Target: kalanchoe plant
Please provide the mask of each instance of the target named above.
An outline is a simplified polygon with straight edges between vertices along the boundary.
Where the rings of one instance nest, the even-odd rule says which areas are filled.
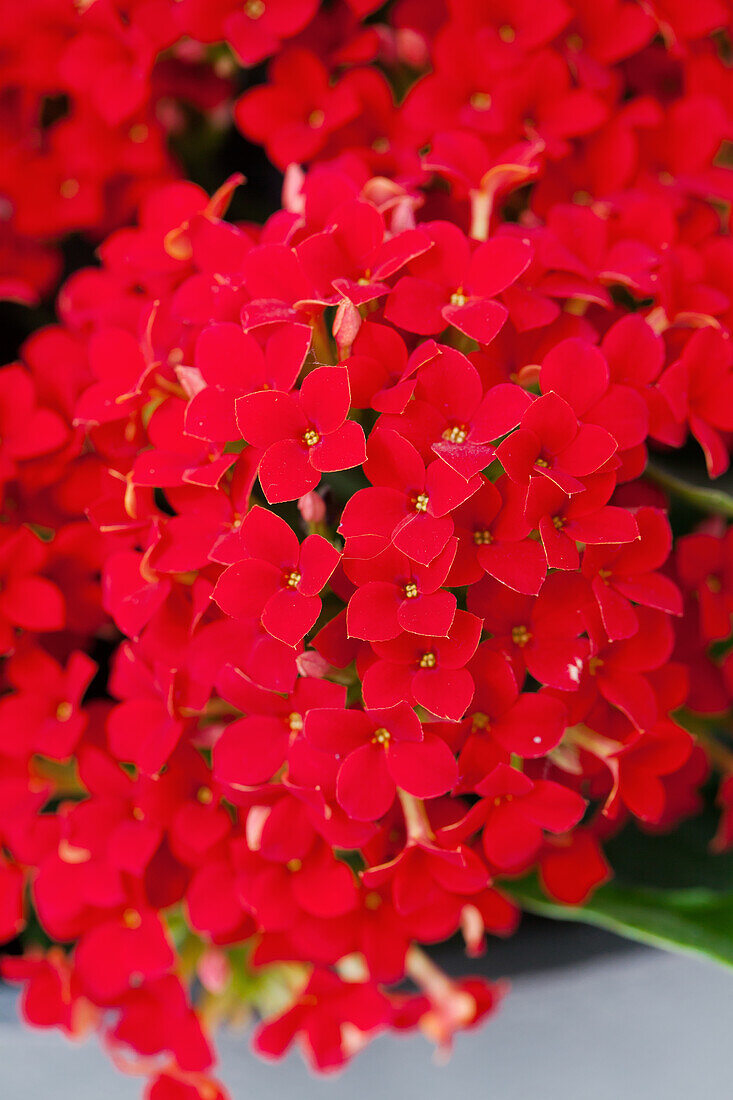
[[[145,1100],[227,1100],[214,1076],[211,1025],[245,1010],[256,1014],[255,1049],[277,1059],[295,1042],[316,1069],[338,1069],[379,1030],[420,1030],[443,1047],[497,1009],[504,985],[442,974],[423,948],[460,933],[470,956],[517,927],[520,902],[542,910],[588,905],[624,924],[605,847],[632,819],[649,831],[670,831],[696,812],[711,769],[721,776],[716,851],[733,848],[732,497],[679,475],[668,456],[693,439],[712,479],[728,470],[733,429],[733,324],[731,4],[575,0],[491,5],[475,0],[215,3],[30,0],[0,30],[6,64],[0,125],[10,152],[0,171],[8,216],[0,245],[0,290],[28,302],[54,282],[61,235],[83,229],[99,242],[97,265],[72,272],[57,296],[58,322],[35,332],[0,376],[0,654],[0,938],[25,948],[2,963],[4,977],[21,984],[24,1018],[74,1036],[96,1029],[120,1067],[147,1078]],[[285,173],[282,207],[261,226],[225,218],[242,176],[233,174],[213,195],[179,177],[164,139],[223,128],[240,70],[270,58],[265,83],[241,92],[234,122]]]

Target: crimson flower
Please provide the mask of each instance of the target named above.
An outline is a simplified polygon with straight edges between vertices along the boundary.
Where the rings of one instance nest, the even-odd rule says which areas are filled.
[[[314,708],[344,708],[346,694],[344,688],[325,680],[308,677],[299,677],[292,693],[285,697],[277,693],[264,691],[240,675],[230,676],[222,694],[246,714],[226,727],[214,746],[212,762],[215,777],[228,787],[250,787],[269,781],[285,763],[291,743],[303,730],[306,715]]]
[[[617,449],[616,441],[605,429],[593,424],[579,423],[570,405],[554,393],[548,393],[535,401],[523,415],[519,428],[498,445],[496,453],[509,477],[519,484],[528,485],[533,477],[547,478],[568,494],[578,493],[583,487],[582,478],[599,470],[612,459]]]
[[[730,460],[728,449],[721,434],[733,430],[733,356],[728,338],[712,327],[705,327],[694,333],[685,347],[681,357],[662,374],[659,385],[680,425],[678,445],[683,441],[687,425],[703,449],[710,477],[717,477],[728,468]]]
[[[328,136],[353,118],[359,109],[358,99],[343,82],[332,85],[326,67],[314,53],[300,48],[291,48],[279,54],[270,67],[270,83],[245,93],[235,105],[235,119],[238,126],[247,137],[266,146],[270,159],[283,170],[289,163],[309,161],[323,148]]]
[[[372,557],[392,544],[409,558],[421,565],[429,565],[445,547],[453,532],[453,523],[448,513],[474,493],[481,483],[478,477],[467,481],[438,458],[426,466],[415,447],[390,429],[375,429],[369,437],[368,458],[363,469],[374,487],[360,490],[351,497],[344,508],[339,529],[346,539],[345,553],[350,557]]]
[[[317,0],[265,0],[252,0],[241,7],[232,11],[226,18],[224,26],[227,38],[243,65],[249,67],[257,64],[276,51],[283,39],[292,37],[300,32],[312,19],[318,8]]]
[[[640,604],[677,615],[682,614],[682,598],[679,590],[671,579],[657,571],[669,557],[672,540],[668,521],[664,514],[650,507],[639,508],[634,517],[639,531],[639,539],[624,546],[588,547],[583,556],[582,573],[590,579],[608,637],[611,641],[634,635],[639,630],[639,622],[633,603]],[[728,633],[727,615],[724,634]]]
[[[239,530],[242,548],[251,555],[224,570],[214,589],[213,598],[225,613],[237,619],[256,618],[271,636],[293,647],[298,644],[317,619],[321,606],[318,594],[324,587],[339,561],[339,552],[325,539],[318,535],[309,535],[301,545],[292,529],[279,517],[263,508],[255,507],[247,514]]]
[[[377,659],[368,665],[362,679],[364,700],[368,707],[379,708],[390,707],[405,699],[420,705],[437,717],[455,720],[462,718],[473,697],[474,681],[465,666],[477,648],[481,633],[482,620],[471,614],[458,610],[447,637],[427,637],[405,633],[392,640],[372,643]]]
[[[0,721],[7,737],[7,752],[12,755],[39,753],[53,759],[64,760],[71,755],[86,727],[87,715],[81,710],[80,703],[97,669],[96,664],[84,653],[77,651],[70,653],[65,669],[41,648],[24,648],[12,657],[8,670],[8,681],[16,690],[0,698]]]
[[[531,262],[532,250],[528,243],[513,237],[496,237],[481,244],[472,251],[470,242],[456,225],[446,222],[431,222],[422,227],[432,240],[432,248],[409,264],[411,274],[401,278],[390,295],[385,310],[386,319],[408,331],[428,335],[440,332],[449,324],[481,343],[490,343],[506,321],[507,311],[495,298],[522,275]]]
[[[396,430],[414,443],[422,453],[428,453],[430,449],[467,480],[489,466],[495,455],[495,449],[490,444],[515,428],[533,398],[515,384],[503,383],[493,386],[486,392],[479,372],[468,358],[451,348],[434,344],[430,355],[430,344],[425,344],[426,358],[418,367],[413,399],[399,415],[385,415],[380,418],[380,427]]]
[[[545,837],[545,846],[539,859],[539,874],[541,885],[549,896],[567,905],[582,905],[596,889],[611,877],[611,869],[602,851],[598,838],[587,828],[576,828],[573,832],[556,837]]]
[[[357,820],[377,820],[389,810],[398,787],[419,798],[431,798],[447,792],[455,783],[458,773],[454,758],[445,742],[435,734],[424,731],[415,713],[404,701],[390,708],[361,711],[347,710],[312,709],[305,717],[304,736],[315,746],[343,761],[339,766],[335,797],[348,815]]]
[[[564,732],[567,721],[567,712],[557,699],[544,692],[521,692],[512,665],[503,652],[495,648],[492,640],[481,644],[468,666],[477,687],[471,708],[471,734],[462,748],[460,760],[463,777],[467,766],[475,768],[482,756],[481,745],[489,741],[496,743],[508,753],[530,758],[544,756],[558,744]]]
[[[675,563],[680,584],[686,592],[693,592],[697,598],[698,608],[697,615],[701,634],[706,642],[727,638],[731,630],[731,615],[733,611],[733,528],[729,528],[723,537],[701,533],[694,533],[677,539]]]
[[[64,626],[65,616],[64,597],[56,585],[38,573],[44,566],[48,556],[47,549],[38,537],[25,527],[14,529],[6,527],[0,534],[0,652],[7,653],[15,647],[15,627],[31,631],[58,631]]]
[[[282,1015],[261,1024],[255,1035],[255,1047],[259,1053],[272,1058],[280,1058],[295,1039],[299,1041],[310,1063],[321,1071],[335,1070],[347,1061],[344,1029],[347,1025],[365,1035],[387,1025],[391,1012],[389,1002],[372,982],[345,982],[334,973],[317,967],[313,972],[306,986],[291,1008]]]
[[[518,872],[532,865],[542,846],[544,829],[557,834],[567,832],[581,820],[586,808],[585,800],[577,793],[553,781],[532,779],[516,769],[500,763],[475,788],[481,798],[458,825],[442,830],[442,839],[458,837],[462,839],[481,829],[483,850],[491,866],[506,872]]]
[[[690,734],[669,719],[650,730],[638,733],[615,754],[603,757],[615,780],[613,791],[603,811],[611,816],[617,813],[622,802],[641,821],[656,822],[662,818],[668,802],[663,778],[680,770],[690,757],[694,744]]]
[[[129,907],[118,918],[104,921],[83,934],[75,950],[75,965],[83,988],[98,1003],[113,1001],[131,988],[135,980],[159,978],[174,964],[174,954],[158,914],[152,911],[140,911]]]
[[[314,489],[320,481],[322,472],[344,470],[362,464],[366,457],[364,434],[361,426],[347,419],[350,405],[350,391],[347,371],[342,367],[319,367],[305,378],[297,394],[272,390],[253,393],[239,398],[236,403],[237,421],[241,435],[251,444],[263,449],[258,471],[263,490],[270,504],[297,498]]]
[[[503,475],[495,482],[483,481],[481,488],[465,503],[459,506],[453,513],[458,549],[449,580],[452,585],[473,584],[486,573],[519,593],[537,595],[547,572],[547,561],[541,543],[529,537],[532,527],[525,515],[526,490]]]
[[[296,252],[302,268],[316,289],[316,301],[331,304],[345,297],[358,307],[388,292],[390,288],[384,281],[410,261],[431,247],[430,237],[421,229],[408,229],[391,237],[386,237],[384,218],[373,204],[353,199],[339,207],[323,232],[313,234],[297,246]]]
[[[483,617],[484,629],[493,634],[493,644],[503,649],[520,671],[525,667],[541,684],[569,691],[577,691],[590,651],[590,642],[584,636],[587,626],[584,609],[588,596],[585,586],[574,574],[554,573],[546,579],[536,599],[516,593],[488,576],[469,590],[467,603],[470,610]]]
[[[614,475],[597,474],[586,477],[583,489],[570,496],[549,478],[532,478],[527,494],[525,519],[539,531],[548,567],[566,570],[578,570],[580,561],[577,543],[594,545],[629,543],[638,538],[638,530],[635,518],[627,509],[606,504],[615,486]]]
[[[244,332],[239,325],[226,322],[205,327],[197,339],[195,354],[195,369],[199,372],[204,385],[196,381],[196,388],[186,410],[185,427],[188,434],[211,441],[224,442],[237,439],[240,435],[234,411],[237,398],[256,391],[270,389],[287,392],[294,386],[310,345],[311,331],[308,326],[295,324],[280,327],[270,335],[263,348],[252,335]]]
[[[347,629],[349,636],[372,641],[381,641],[395,638],[404,631],[416,634],[448,635],[456,610],[456,597],[441,587],[445,583],[455,554],[456,540],[452,538],[429,566],[420,566],[392,547],[370,559],[348,558],[344,561],[344,571],[357,586],[347,605]]]
[[[45,455],[62,447],[69,439],[69,428],[57,413],[39,403],[30,374],[20,366],[11,364],[0,371],[0,483],[15,477],[18,463]]]

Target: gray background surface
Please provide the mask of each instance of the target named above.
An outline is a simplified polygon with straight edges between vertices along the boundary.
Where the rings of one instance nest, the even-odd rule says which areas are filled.
[[[448,947],[441,960],[457,969],[509,975],[513,986],[498,1015],[479,1031],[458,1037],[453,1055],[447,1065],[434,1065],[431,1046],[419,1036],[378,1038],[339,1077],[311,1078],[297,1052],[274,1067],[254,1057],[246,1034],[219,1036],[220,1074],[235,1100],[313,1100],[440,1100],[462,1096],[483,1100],[681,1100],[704,1096],[723,1099],[733,1094],[731,1056],[732,972],[708,963],[626,944],[594,929],[536,923],[510,942],[490,945],[486,960],[463,963]],[[15,1012],[15,992],[0,988],[0,1099],[14,1100],[138,1100],[141,1082],[119,1076],[93,1041],[72,1045],[56,1033],[19,1028]]]

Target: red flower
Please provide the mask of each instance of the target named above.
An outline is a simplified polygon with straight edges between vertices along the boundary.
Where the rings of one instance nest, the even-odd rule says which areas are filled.
[[[344,561],[344,569],[347,575],[358,587],[349,600],[347,610],[347,629],[349,636],[374,641],[391,640],[403,632],[447,636],[454,619],[456,608],[456,597],[441,587],[445,583],[455,552],[455,540],[451,539],[428,567],[414,563],[393,547],[370,559],[349,558]]]
[[[80,708],[81,700],[98,668],[86,654],[76,651],[70,655],[65,669],[41,648],[24,648],[11,659],[7,674],[9,682],[16,690],[0,699],[0,721],[7,737],[7,752],[12,755],[38,754],[63,761],[71,755],[86,727],[88,717]]]
[[[682,428],[677,445],[683,441],[687,425],[703,449],[710,477],[717,477],[727,469],[730,461],[728,451],[720,433],[733,431],[733,352],[730,347],[730,340],[711,326],[699,330],[690,338],[679,360],[671,365],[660,378],[659,385]]]
[[[31,376],[20,366],[10,365],[4,367],[0,373],[0,483],[16,476],[17,464],[46,455],[62,447],[69,439],[69,429],[58,413],[46,408],[38,401]]]
[[[590,651],[590,642],[583,636],[587,627],[583,609],[588,596],[584,584],[571,574],[555,573],[548,577],[536,599],[515,593],[488,576],[469,590],[468,607],[484,619],[484,628],[494,636],[494,644],[501,647],[520,670],[524,667],[541,683],[568,691],[577,691]]]
[[[229,675],[225,686],[221,685],[222,695],[247,714],[227,726],[214,746],[212,762],[214,774],[219,781],[230,787],[251,787],[268,781],[278,772],[286,760],[290,746],[303,729],[306,716],[313,708],[332,707],[343,711],[346,695],[344,687],[324,680],[307,677],[299,678],[292,693],[284,699],[280,694],[264,691],[241,676]]]
[[[367,666],[362,678],[364,700],[368,707],[381,708],[393,706],[403,699],[419,704],[438,717],[454,720],[462,718],[473,697],[474,681],[465,666],[477,648],[481,632],[481,619],[467,612],[457,611],[447,637],[419,636],[405,633],[390,641],[374,642],[372,647],[378,659]]]
[[[471,709],[471,733],[462,750],[460,760],[462,777],[471,765],[475,768],[482,756],[481,746],[489,741],[495,743],[508,753],[530,758],[543,756],[558,744],[564,732],[567,721],[567,712],[557,699],[541,691],[521,693],[511,664],[504,653],[492,647],[494,642],[489,641],[480,646],[468,666],[477,687]]]
[[[394,906],[414,935],[425,942],[436,942],[457,931],[465,907],[474,906],[482,918],[489,912],[494,919],[490,927],[508,930],[516,925],[516,910],[488,888],[489,876],[485,865],[473,850],[463,845],[452,848],[442,847],[438,842],[427,840],[410,841],[395,858],[386,863],[371,867],[362,872],[362,878],[368,889],[389,885]],[[495,907],[490,903],[499,900]]]
[[[110,1034],[111,1042],[125,1044],[143,1056],[152,1056],[167,1052],[172,1054],[178,1066],[185,1072],[195,1072],[207,1069],[213,1063],[213,1053],[204,1035],[198,1017],[188,1002],[185,990],[178,977],[167,975],[131,990],[126,996],[118,1020]]]
[[[317,535],[309,535],[301,545],[291,528],[277,516],[263,508],[255,507],[247,514],[240,528],[241,547],[251,555],[224,570],[215,587],[213,597],[225,613],[239,619],[255,618],[275,638],[293,646],[297,645],[315,622],[321,610],[321,602],[318,596],[336,567],[340,554],[327,540]]]
[[[56,585],[37,574],[45,565],[48,555],[46,547],[27,527],[7,528],[0,533],[0,652],[10,652],[15,646],[15,627],[35,632],[58,631],[65,625],[65,608],[63,595]]]
[[[731,615],[733,611],[733,529],[729,528],[723,537],[707,534],[691,534],[678,539],[675,548],[675,566],[680,583],[686,591],[692,591],[697,598],[700,633],[706,642],[727,638],[731,631]]]
[[[493,385],[485,395],[481,377],[473,364],[464,356],[449,347],[427,343],[423,362],[418,365],[414,397],[400,415],[385,415],[380,418],[380,427],[393,429],[410,440],[426,455],[430,449],[467,480],[489,466],[496,451],[489,443],[500,438],[515,428],[532,399],[524,390],[513,384]]]
[[[457,768],[452,753],[438,735],[423,731],[419,719],[407,704],[403,702],[390,708],[361,711],[312,710],[306,715],[304,734],[313,745],[340,758],[336,789],[337,800],[349,817],[359,820],[375,820],[384,816],[392,804],[398,787],[420,798],[432,798],[449,791],[457,779]]]
[[[83,990],[95,1001],[102,1004],[113,1001],[129,990],[135,980],[159,978],[174,964],[174,953],[157,914],[129,908],[117,919],[105,921],[84,933],[75,950],[75,965]]]
[[[245,93],[235,104],[235,121],[245,136],[266,146],[270,159],[283,170],[289,163],[309,161],[320,152],[329,136],[354,117],[359,108],[358,100],[343,82],[332,85],[326,68],[314,54],[303,49],[291,48],[280,53],[270,67],[271,83]]]
[[[546,477],[532,477],[528,490],[525,513],[526,520],[539,531],[549,568],[577,571],[580,561],[577,543],[588,545],[630,543],[639,537],[637,524],[633,515],[626,509],[605,504],[616,486],[613,475],[596,474],[587,478],[581,490],[568,497],[565,490]]]
[[[557,838],[546,838],[545,847],[540,857],[539,872],[541,885],[552,898],[569,905],[582,905],[591,895],[595,889],[611,878],[611,870],[604,856],[597,838],[590,830],[583,828]]]
[[[440,332],[449,324],[481,343],[489,343],[497,334],[506,320],[507,310],[494,298],[519,278],[529,265],[533,253],[527,242],[511,237],[497,237],[478,246],[472,254],[469,241],[457,227],[447,222],[432,222],[422,226],[434,243],[430,251],[409,263],[411,274],[400,279],[389,297],[385,311],[386,319],[408,331],[428,335]]]
[[[606,644],[605,636],[594,629],[589,610],[589,621],[592,633],[596,638],[591,657],[586,665],[581,690],[598,691],[606,701],[620,710],[638,730],[651,730],[659,718],[659,702],[653,686],[646,674],[664,666],[671,656],[674,643],[674,632],[668,616],[663,612],[639,605],[636,610],[639,626],[637,633],[631,637]]]
[[[261,1024],[255,1035],[255,1048],[259,1053],[272,1058],[281,1058],[293,1041],[298,1040],[310,1064],[321,1071],[335,1070],[347,1061],[349,1054],[346,1025],[365,1036],[386,1025],[391,1014],[388,1000],[372,982],[345,982],[335,974],[317,967],[313,972],[306,986],[291,1008],[282,1015]]]
[[[626,546],[588,547],[583,556],[583,574],[590,579],[608,637],[611,641],[634,635],[638,629],[638,617],[631,602],[678,615],[682,614],[682,599],[678,588],[670,579],[657,571],[668,559],[671,548],[671,534],[668,521],[661,512],[648,507],[639,509],[635,514],[640,538]]]
[[[453,524],[448,512],[473,494],[482,484],[477,477],[467,481],[438,459],[426,466],[413,446],[395,432],[385,429],[377,429],[370,434],[365,472],[374,487],[358,491],[345,505],[339,529],[346,539],[345,553],[350,557],[373,557],[392,544],[409,558],[421,565],[429,565],[444,549],[452,534]]]
[[[604,808],[605,814],[616,815],[622,802],[641,821],[658,822],[666,811],[667,799],[663,778],[680,770],[689,758],[694,746],[691,735],[671,721],[666,721],[652,730],[639,733],[615,753],[603,756],[614,778],[613,791]]]
[[[347,418],[350,405],[350,392],[347,371],[341,367],[319,367],[305,378],[297,395],[273,390],[262,391],[239,398],[236,403],[238,423],[241,435],[249,442],[264,449],[258,471],[263,490],[270,504],[295,499],[314,489],[320,480],[322,472],[348,469],[361,464],[366,458],[364,434],[360,426]]]
[[[251,0],[240,9],[232,11],[225,20],[224,28],[227,39],[244,66],[253,66],[277,51],[283,39],[293,37],[306,27],[318,10],[318,0],[268,0]]]
[[[25,877],[21,869],[3,858],[0,862],[0,943],[4,943],[15,938],[25,927],[24,904]]]
[[[552,392],[537,399],[525,412],[518,429],[507,437],[498,447],[496,452],[509,477],[519,484],[528,485],[533,477],[547,478],[568,494],[578,493],[583,487],[581,479],[605,467],[617,450],[617,443],[606,430],[596,425],[579,423],[569,404]]]
[[[484,481],[480,489],[469,500],[454,511],[455,532],[458,537],[458,550],[450,576],[450,584],[455,585],[476,583],[486,573],[518,592],[537,595],[547,572],[547,564],[542,545],[529,537],[532,527],[525,516],[526,491],[503,475],[495,483]]]
[[[311,235],[296,247],[296,253],[304,272],[316,289],[316,301],[329,305],[344,296],[358,307],[388,292],[390,288],[384,281],[417,256],[427,251],[431,245],[430,237],[420,229],[408,230],[387,238],[384,220],[375,205],[355,200],[339,206],[323,232]]]
[[[543,844],[543,829],[555,833],[565,833],[579,823],[585,811],[586,803],[580,795],[553,781],[543,780],[534,781],[522,772],[500,763],[476,788],[476,793],[482,796],[458,825],[442,830],[441,836],[446,839],[454,837],[466,838],[481,829],[483,850],[491,866],[506,872],[517,872],[527,869],[535,860]]]
[[[308,326],[297,324],[283,325],[270,335],[263,348],[253,336],[242,331],[240,326],[230,323],[221,323],[204,328],[197,340],[195,354],[195,366],[205,384],[202,388],[197,388],[187,407],[185,421],[186,432],[198,438],[219,442],[233,441],[240,436],[234,408],[237,398],[261,390],[290,391],[295,383],[310,345],[311,331]]]

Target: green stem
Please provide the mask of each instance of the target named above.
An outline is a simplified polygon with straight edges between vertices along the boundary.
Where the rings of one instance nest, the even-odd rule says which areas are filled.
[[[702,486],[693,485],[649,462],[646,467],[645,472],[646,477],[669,492],[704,512],[717,514],[733,520],[733,497],[721,490]]]

